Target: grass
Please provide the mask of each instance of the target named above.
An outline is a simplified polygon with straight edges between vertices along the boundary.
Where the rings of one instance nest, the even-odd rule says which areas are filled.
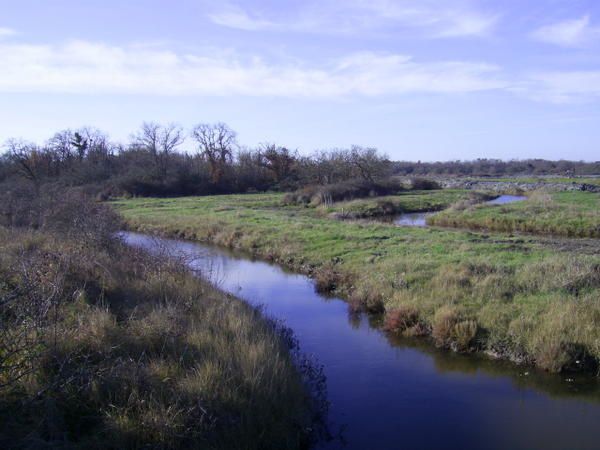
[[[135,199],[113,202],[114,206],[132,228],[140,231],[202,241],[242,250],[308,274],[318,275],[320,286],[350,300],[354,306],[377,312],[383,310],[390,319],[396,310],[411,310],[411,325],[406,334],[433,335],[438,345],[462,351],[483,350],[514,360],[532,362],[545,369],[553,371],[594,367],[600,356],[600,261],[597,242],[588,243],[587,247],[536,238],[486,235],[461,230],[401,228],[385,224],[336,221],[317,215],[314,208],[298,206],[282,206],[282,196],[277,194],[259,194],[168,199]]]
[[[486,230],[506,232],[526,232],[542,234],[551,234],[572,237],[583,237],[600,238],[600,194],[588,192],[569,192],[547,193],[535,192],[525,201],[502,205],[471,205],[465,208],[459,207],[450,208],[432,216],[427,221],[432,225],[467,228],[478,230]]]
[[[306,378],[297,370],[290,334],[240,300],[224,294],[192,275],[176,262],[152,257],[113,241],[103,246],[55,233],[0,228],[0,402],[0,447],[7,448],[194,448],[227,449],[304,448],[309,442],[314,409],[305,388]]]
[[[331,205],[321,207],[320,211],[333,217],[353,219],[358,218],[369,218],[404,213],[416,212],[437,211],[445,208],[458,201],[465,200],[482,201],[491,197],[484,194],[466,190],[452,189],[445,190],[419,191],[410,191],[400,194],[335,203]]]

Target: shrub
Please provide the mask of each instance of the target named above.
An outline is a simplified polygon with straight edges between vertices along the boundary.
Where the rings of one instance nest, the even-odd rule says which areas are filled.
[[[284,198],[284,203],[289,204],[312,204],[314,207],[322,204],[329,204],[333,202],[347,201],[360,198],[396,194],[403,189],[400,183],[395,180],[376,181],[370,182],[362,180],[353,180],[332,184],[307,186],[292,193],[287,194]]]
[[[436,181],[428,179],[422,178],[414,178],[410,180],[411,189],[416,190],[436,190],[441,189],[441,185]]]
[[[467,320],[456,323],[452,331],[452,343],[455,350],[460,351],[466,351],[470,349],[473,342],[476,336],[478,328],[477,322],[473,320]]]
[[[318,270],[314,277],[316,291],[322,293],[328,293],[333,292],[337,288],[339,281],[340,277],[339,273],[335,270],[334,266],[330,264],[327,264],[318,269]]]
[[[419,316],[418,312],[414,307],[406,306],[401,306],[398,308],[387,312],[385,317],[384,328],[385,330],[398,333],[404,333],[406,330],[411,329],[419,322]]]
[[[455,325],[459,322],[460,318],[458,311],[454,308],[449,306],[443,306],[436,311],[434,317],[432,327],[432,336],[436,344],[441,347],[449,347],[452,342],[453,334]]]
[[[383,295],[381,293],[371,289],[357,289],[350,294],[349,301],[351,310],[356,312],[361,311],[365,311],[374,314],[382,314],[385,310]]]

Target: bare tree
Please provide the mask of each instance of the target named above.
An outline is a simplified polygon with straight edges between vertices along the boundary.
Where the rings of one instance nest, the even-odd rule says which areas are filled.
[[[214,124],[199,124],[192,129],[192,136],[198,144],[198,153],[209,162],[211,174],[211,180],[214,184],[218,184],[222,179],[228,164],[232,162],[234,149],[237,145],[236,140],[236,133],[224,123],[218,123]]]
[[[158,176],[162,179],[166,178],[172,153],[184,142],[184,136],[182,128],[175,124],[169,124],[165,126],[152,122],[143,122],[141,129],[134,137],[134,145],[147,151],[152,155],[156,168]]]
[[[259,149],[258,153],[259,157],[259,165],[270,171],[276,183],[280,183],[290,176],[293,170],[297,160],[297,152],[293,152],[285,147],[278,146],[274,144],[262,144]]]
[[[77,138],[80,137],[78,133],[74,133],[70,130],[63,130],[55,133],[53,137],[49,139],[47,145],[49,149],[55,153],[61,164],[68,165],[73,158],[75,153],[77,153]]]
[[[16,140],[8,140],[5,145],[10,160],[16,165],[18,174],[23,178],[32,182],[38,193],[43,177],[51,173],[52,165],[52,155],[43,149],[38,147],[34,144]]]
[[[372,182],[376,179],[386,175],[390,168],[390,162],[387,156],[378,154],[377,149],[368,147],[352,146],[348,155],[348,160],[357,176],[368,182]]]

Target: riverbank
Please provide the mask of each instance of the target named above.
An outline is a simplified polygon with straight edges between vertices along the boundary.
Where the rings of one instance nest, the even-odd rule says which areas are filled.
[[[535,192],[530,195],[527,201],[501,205],[481,205],[473,204],[469,205],[459,204],[429,217],[428,224],[438,226],[465,228],[476,230],[486,230],[500,232],[523,232],[585,238],[600,238],[600,194],[591,192]]]
[[[123,239],[130,245],[165,254],[184,256],[194,270],[209,268],[219,282],[219,288],[236,295],[253,305],[260,305],[269,315],[282,321],[293,330],[301,348],[317,360],[327,380],[328,418],[329,429],[334,439],[319,443],[316,447],[321,450],[395,449],[400,441],[405,448],[447,448],[503,450],[540,448],[561,450],[571,448],[592,450],[597,447],[596,423],[600,417],[600,379],[583,374],[553,374],[473,354],[460,354],[436,348],[423,339],[401,337],[394,333],[382,332],[379,316],[348,312],[348,303],[334,296],[315,292],[313,279],[284,269],[279,265],[255,259],[238,251],[232,251],[211,245],[177,239],[162,238],[133,232],[123,232]],[[428,432],[434,423],[436,433]]]
[[[211,243],[241,250],[313,276],[319,288],[345,297],[353,307],[387,315],[386,327],[396,334],[425,336],[439,346],[465,352],[480,351],[519,362],[533,363],[548,371],[579,370],[596,370],[600,352],[600,258],[595,250],[582,255],[573,247],[564,248],[534,237],[478,234],[459,230],[400,228],[384,224],[346,222],[317,217],[310,208],[282,204],[282,196],[277,194],[247,195],[166,199],[133,199],[113,203],[132,229]]]
[[[318,375],[301,357],[288,330],[263,316],[259,310],[197,278],[179,261],[131,249],[111,236],[110,227],[104,227],[111,218],[80,207],[81,218],[61,224],[52,222],[52,230],[38,231],[0,227],[0,413],[0,448],[58,447],[89,448],[199,448],[229,449],[306,448],[311,442],[317,410],[306,386]],[[91,219],[96,230],[88,227],[56,231],[63,225]]]

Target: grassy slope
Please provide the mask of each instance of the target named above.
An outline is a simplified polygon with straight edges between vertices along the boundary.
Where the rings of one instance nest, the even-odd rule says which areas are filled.
[[[581,356],[576,349],[583,348],[596,358],[600,358],[600,257],[564,251],[560,253],[533,238],[482,235],[457,230],[400,228],[384,224],[360,224],[315,217],[313,209],[291,206],[281,207],[281,195],[270,194],[170,199],[138,199],[115,202],[115,206],[133,228],[152,233],[160,233],[242,249],[316,276],[319,285],[337,288],[338,293],[373,310],[383,305],[388,317],[396,319],[409,311],[410,321],[394,321],[396,330],[411,334],[432,334],[438,344],[456,348],[476,346],[509,356],[533,360],[543,368],[559,370]]]
[[[474,206],[464,209],[451,208],[429,218],[429,224],[440,226],[461,227],[472,229],[486,229],[494,231],[513,232],[518,231],[560,235],[572,237],[600,237],[600,194],[585,192],[561,192],[557,193],[535,193],[526,201],[503,205],[482,205]]]
[[[38,341],[28,350],[19,352],[8,361],[3,358],[13,342],[3,340],[19,335],[19,325],[14,323],[0,332],[0,448],[44,447],[129,448],[301,448],[305,442],[306,428],[311,425],[310,411],[302,380],[291,359],[288,340],[257,311],[240,301],[217,291],[178,266],[117,245],[92,248],[84,241],[75,241],[37,232],[12,231],[0,228],[0,300],[15,287],[26,296],[18,302],[43,297],[49,281],[62,279],[55,313],[28,333]],[[7,367],[19,359],[26,363],[28,355],[36,355],[30,361],[33,372],[4,387],[11,372]],[[3,328],[13,313],[8,307],[0,310]],[[28,276],[37,276],[33,290],[25,289]]]

